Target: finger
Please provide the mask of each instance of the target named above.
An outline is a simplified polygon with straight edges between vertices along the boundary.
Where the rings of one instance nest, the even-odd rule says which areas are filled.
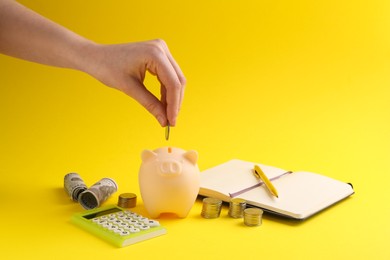
[[[163,93],[165,97],[163,102],[166,103],[166,109],[167,117],[169,122],[173,127],[176,123],[176,120],[181,103],[183,86],[182,86],[180,81],[176,72],[165,53],[160,53],[152,57],[152,61],[148,63],[147,69],[153,73],[154,72],[161,84],[165,89]]]
[[[185,85],[186,83],[186,79],[180,67],[176,61],[173,57],[167,45],[164,40],[159,40],[159,41],[165,52],[178,77],[182,85]]]
[[[178,104],[178,110],[179,112],[182,105],[184,96],[184,95],[186,80],[183,73],[181,69],[175,60],[170,52],[168,47],[164,40],[155,40],[163,49],[171,65],[175,71],[178,78],[181,84],[180,94]]]
[[[161,83],[160,92],[161,98],[160,100],[163,105],[166,109],[167,106],[166,95],[166,89],[164,85],[162,84]]]
[[[162,99],[162,104],[164,104],[165,105],[168,121],[171,126],[175,126],[176,124],[176,119],[179,113],[180,108],[181,104],[181,97],[182,89],[181,85],[177,83],[177,82],[170,85],[166,84],[164,84],[164,80],[161,80],[162,92],[161,101]]]

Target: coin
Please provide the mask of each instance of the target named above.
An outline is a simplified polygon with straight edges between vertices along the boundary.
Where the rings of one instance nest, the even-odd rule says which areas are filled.
[[[118,200],[118,206],[124,208],[132,208],[136,206],[137,197],[136,194],[132,193],[123,193],[119,195]]]
[[[260,226],[262,223],[262,218],[263,210],[262,210],[258,208],[248,208],[244,210],[244,224],[248,226]]]
[[[169,140],[170,132],[170,127],[169,123],[168,123],[165,129],[165,139],[168,140]]]
[[[233,218],[241,218],[243,217],[243,213],[246,207],[246,202],[244,199],[236,198],[232,198],[229,205],[229,216]]]
[[[222,201],[218,199],[214,198],[204,198],[203,201],[203,205],[202,209],[201,216],[208,219],[217,218],[220,216]]]

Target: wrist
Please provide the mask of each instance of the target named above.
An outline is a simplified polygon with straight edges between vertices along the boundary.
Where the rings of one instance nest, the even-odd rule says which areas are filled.
[[[75,69],[89,74],[95,74],[92,72],[96,70],[96,66],[99,62],[98,63],[99,57],[98,58],[99,50],[98,52],[99,47],[99,43],[98,45],[97,43],[87,40],[78,44],[75,48],[74,56],[71,69]]]

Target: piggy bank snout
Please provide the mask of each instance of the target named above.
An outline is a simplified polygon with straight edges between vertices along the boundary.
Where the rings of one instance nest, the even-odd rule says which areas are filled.
[[[182,165],[180,162],[173,160],[166,160],[160,163],[160,170],[161,174],[168,176],[173,176],[180,175],[182,171]]]

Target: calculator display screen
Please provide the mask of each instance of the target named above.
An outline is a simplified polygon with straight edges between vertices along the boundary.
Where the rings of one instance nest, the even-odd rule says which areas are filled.
[[[110,209],[103,211],[96,212],[88,215],[83,216],[84,218],[89,219],[93,219],[93,218],[109,214],[121,211],[121,210],[117,208],[114,208]]]

